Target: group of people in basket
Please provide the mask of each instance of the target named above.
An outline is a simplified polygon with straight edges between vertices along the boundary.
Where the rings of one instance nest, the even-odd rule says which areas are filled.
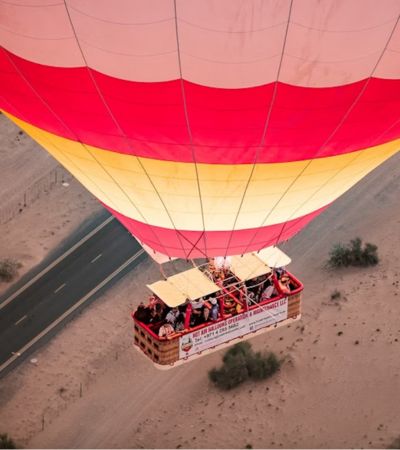
[[[272,272],[247,281],[243,283],[229,283],[233,275],[227,270],[216,270],[210,272],[214,282],[224,286],[226,290],[194,300],[188,300],[183,304],[177,307],[170,308],[159,298],[155,295],[150,296],[147,306],[142,302],[138,307],[133,317],[147,326],[161,338],[172,338],[177,334],[205,324],[211,323],[223,318],[242,313],[247,307],[267,301],[281,294],[288,294],[297,287],[284,269],[276,269]]]

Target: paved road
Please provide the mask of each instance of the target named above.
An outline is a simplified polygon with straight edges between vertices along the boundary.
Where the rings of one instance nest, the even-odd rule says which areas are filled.
[[[66,252],[51,261],[36,274],[32,273],[30,278],[25,278],[22,286],[17,287],[16,291],[0,299],[0,373],[12,367],[42,341],[75,311],[94,298],[94,296],[127,273],[143,259],[145,255],[139,244],[120,224],[117,220],[108,217],[72,246]]]

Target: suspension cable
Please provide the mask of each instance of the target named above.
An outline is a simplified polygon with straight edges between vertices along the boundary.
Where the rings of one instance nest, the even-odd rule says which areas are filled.
[[[16,71],[25,83],[39,100],[65,129],[69,135],[75,136],[75,142],[79,143],[86,152],[98,163],[105,173],[113,179],[106,169],[101,165],[98,162],[86,144],[81,141],[77,135],[61,118],[44,99],[34,87],[26,77],[22,71],[2,46],[2,49],[8,59],[15,69]],[[153,227],[149,226],[159,244],[165,251],[168,256],[170,255],[160,241],[156,233],[154,232]],[[146,224],[148,225],[147,221],[141,212],[133,202],[134,201],[130,200],[131,203]],[[124,190],[120,186],[117,182],[116,183],[123,193],[129,198]],[[96,186],[98,185],[92,181]]]
[[[272,113],[273,106],[274,106],[277,94],[278,84],[286,46],[291,15],[292,12],[293,0],[291,0],[289,7],[288,16],[282,48],[281,54],[276,76],[276,81],[274,82],[274,86],[270,104],[269,103],[267,114],[261,138],[260,143],[255,153],[254,162],[253,160],[252,166],[239,206],[232,228],[226,248],[224,257],[226,258],[235,229],[243,204],[252,178],[254,173],[259,156],[265,142],[267,131]]]
[[[386,50],[399,22],[400,16],[399,14],[384,47],[371,72],[360,91],[338,124],[320,147],[314,156],[308,162],[291,183],[287,188],[282,195],[266,215],[261,224],[257,229],[246,248],[244,254],[248,250],[249,246],[253,243],[260,230],[268,219],[272,213],[288,192],[316,158],[320,152],[332,139],[345,122],[365,92],[380,62],[384,55]],[[275,245],[278,243],[286,224],[289,219],[286,220],[278,237],[278,239]],[[341,168],[338,173],[342,170]]]
[[[113,113],[100,88],[94,77],[92,72],[88,65],[87,60],[82,48],[74,25],[70,13],[68,6],[67,1],[63,0],[70,24],[76,40],[77,45],[80,51],[90,78],[103,104],[111,119],[125,140],[129,147],[133,150],[129,141],[128,137]],[[182,249],[182,251],[186,256],[186,253],[181,240],[181,235],[176,228],[173,220],[159,192],[144,166],[142,160],[135,155],[133,155],[137,161],[157,195],[176,233]],[[129,201],[132,203],[131,197],[124,192]],[[170,256],[169,252],[165,253]],[[118,184],[116,180],[114,181]]]
[[[207,249],[206,230],[205,223],[204,210],[201,192],[201,187],[200,183],[197,163],[192,131],[191,129],[187,105],[187,101],[183,77],[181,56],[179,35],[178,24],[177,11],[177,7],[176,0],[174,0],[175,33],[176,34],[177,50],[179,70],[181,91],[182,95],[182,99],[183,103],[186,126],[189,138],[190,146],[195,169],[200,206],[202,220],[203,232],[200,236],[199,240],[194,244],[190,252],[189,253],[189,257],[195,247],[198,249],[197,245],[202,236],[204,237],[204,246],[205,252],[201,252],[207,256]]]

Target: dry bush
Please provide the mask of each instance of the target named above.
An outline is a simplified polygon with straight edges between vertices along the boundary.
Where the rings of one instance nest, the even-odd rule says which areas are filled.
[[[250,344],[245,341],[234,346],[226,352],[223,358],[223,365],[219,368],[213,368],[209,373],[210,380],[219,388],[223,390],[229,390],[239,385],[248,379],[258,380],[262,380],[271,376],[279,370],[281,363],[273,353],[263,354],[259,352],[254,353]]]
[[[352,239],[349,244],[345,245],[340,243],[334,245],[330,252],[328,261],[327,262],[327,266],[331,268],[337,268],[353,266],[365,267],[378,264],[379,260],[377,252],[377,246],[368,242],[363,247],[361,238]]]
[[[9,282],[13,280],[17,275],[18,273],[18,269],[22,267],[21,263],[18,262],[14,260],[10,259],[6,259],[0,260],[0,281]]]

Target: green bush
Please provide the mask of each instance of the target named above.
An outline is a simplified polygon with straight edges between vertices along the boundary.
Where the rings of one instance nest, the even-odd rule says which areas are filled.
[[[17,448],[15,444],[11,438],[6,434],[0,434],[0,449],[15,449]]]
[[[371,265],[375,265],[379,263],[379,259],[377,253],[377,248],[379,248],[375,245],[370,243],[366,243],[363,253],[363,265],[367,266]]]
[[[329,258],[327,262],[327,267],[336,268],[352,266],[366,267],[367,266],[376,265],[379,261],[377,253],[377,246],[367,242],[364,247],[363,247],[361,238],[357,238],[350,241],[350,243],[346,245],[340,244],[335,244],[329,254]]]
[[[236,344],[228,350],[225,353],[223,357],[223,362],[226,363],[230,360],[240,356],[238,355],[241,355],[246,356],[252,353],[251,345],[247,342],[241,342]]]
[[[240,354],[235,357],[230,359],[219,369],[212,369],[209,375],[211,379],[218,388],[225,390],[229,390],[233,388],[247,380],[249,376],[249,373],[247,367],[246,356]]]
[[[213,368],[209,373],[210,380],[219,388],[223,390],[229,390],[237,386],[250,378],[254,380],[260,380],[265,379],[273,375],[280,367],[280,362],[273,353],[264,355],[259,352],[254,353],[249,343],[245,342],[235,345],[227,351],[223,357],[223,365],[219,368]]]
[[[0,281],[2,281],[9,282],[13,280],[18,273],[18,270],[22,265],[18,262],[11,259],[5,259],[0,261]]]

